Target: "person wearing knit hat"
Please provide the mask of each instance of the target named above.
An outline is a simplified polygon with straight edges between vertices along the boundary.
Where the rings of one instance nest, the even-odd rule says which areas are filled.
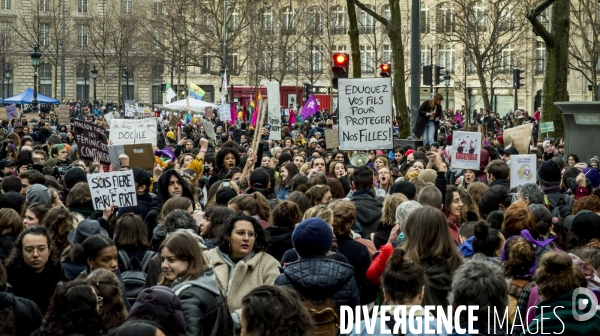
[[[590,160],[589,167],[590,167],[594,168],[599,169],[600,161],[597,156],[593,156]]]
[[[407,200],[414,200],[414,198],[416,194],[416,190],[415,186],[411,183],[407,181],[401,181],[393,184],[390,188],[389,194],[391,195],[395,193],[400,193],[404,195],[409,199]]]
[[[437,172],[435,170],[431,169],[424,169],[418,174],[417,178],[421,181],[425,183],[435,183],[435,180],[437,176]]]
[[[539,183],[543,186],[555,186],[560,184],[561,178],[561,170],[559,166],[554,160],[543,161],[537,171],[537,179]]]
[[[85,170],[81,168],[75,167],[70,169],[65,173],[65,174],[63,178],[64,184],[65,182],[65,187],[69,189],[73,188],[74,185],[80,182],[84,182],[87,183],[87,175]]]
[[[583,169],[582,172],[585,176],[588,180],[589,179],[593,188],[596,188],[600,186],[600,174],[597,169],[590,167]]]
[[[169,131],[168,133],[167,131],[167,136],[168,140],[173,141],[173,142],[176,141],[175,135],[173,131]]]
[[[274,285],[283,286],[293,289],[306,299],[320,301],[330,298],[335,302],[337,306],[345,305],[356,306],[360,301],[360,293],[354,277],[354,268],[346,263],[326,257],[331,247],[333,236],[332,228],[322,219],[313,217],[305,220],[297,225],[292,234],[292,243],[299,257],[299,260],[286,264],[282,273],[276,279]]]
[[[49,209],[52,203],[52,199],[51,194],[48,188],[44,185],[38,184],[34,184],[28,188],[26,194],[26,198],[27,204],[40,203]]]
[[[222,205],[227,206],[230,200],[237,196],[239,194],[233,188],[229,187],[222,187],[217,191],[215,200],[217,205]]]

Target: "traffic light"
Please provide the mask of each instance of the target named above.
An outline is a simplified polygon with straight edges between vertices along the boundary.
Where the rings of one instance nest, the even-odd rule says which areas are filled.
[[[513,87],[514,89],[518,89],[523,87],[526,85],[521,81],[525,78],[520,75],[524,73],[524,70],[517,69],[513,69]]]
[[[313,85],[309,83],[303,83],[303,102],[305,102],[309,99],[310,95],[314,94],[314,85]]]
[[[432,69],[431,65],[425,65],[427,66],[423,66],[423,85],[427,85],[428,86],[432,85]]]
[[[389,63],[384,63],[380,65],[381,74],[380,72],[381,77],[390,77],[391,73],[391,67]]]
[[[338,87],[338,78],[348,78],[349,62],[349,55],[346,53],[336,53],[332,55],[333,65],[332,69],[333,75],[332,85],[336,90]]]
[[[438,66],[436,65],[434,69],[434,85],[438,85],[442,83],[443,83],[443,79],[444,73],[441,71],[446,68],[444,67]]]

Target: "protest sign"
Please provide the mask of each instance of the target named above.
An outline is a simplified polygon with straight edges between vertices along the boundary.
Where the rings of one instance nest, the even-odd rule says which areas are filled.
[[[504,147],[512,147],[516,148],[519,153],[529,153],[530,144],[532,133],[533,124],[527,124],[519,126],[512,128],[506,128],[503,133]]]
[[[338,147],[339,147],[339,129],[327,129],[324,131],[325,135],[326,145],[327,149],[332,149]]]
[[[56,115],[61,123],[68,123],[70,118],[69,119],[70,113],[70,106],[65,104],[61,104],[56,110]]]
[[[137,102],[136,102],[132,100],[128,100],[124,101],[125,112],[125,116],[132,117],[134,116],[137,111]]]
[[[209,138],[215,140],[216,142],[216,136],[214,128],[214,126],[211,122],[206,120],[202,120],[202,124],[205,130],[206,134]]]
[[[18,117],[18,113],[16,107],[16,105],[11,105],[6,107],[6,111],[7,119],[17,119]]]
[[[213,118],[214,114],[213,116],[213,107],[206,107],[205,110],[205,114],[207,118]]]
[[[481,141],[482,137],[481,133],[475,132],[461,132],[457,131],[453,133],[451,165],[452,168],[458,168],[474,170],[479,170],[480,166],[480,156],[482,145]]]
[[[540,131],[541,133],[545,133],[554,132],[554,122],[552,121],[548,121],[550,122],[544,122],[540,123]]]
[[[121,171],[108,173],[88,174],[87,178],[91,194],[94,210],[103,210],[107,208],[112,204],[116,207],[129,207],[137,205],[137,202],[133,170]]]
[[[393,148],[392,100],[392,91],[391,78],[369,78],[367,79],[339,79],[339,145],[340,150],[361,150]]]
[[[117,169],[121,169],[119,156],[122,154],[126,154],[129,158],[130,164],[135,162],[135,166],[148,170],[152,170],[154,168],[155,158],[152,144],[128,144],[126,145],[109,145],[108,148],[111,164],[115,166]]]
[[[169,121],[169,128],[172,128],[170,129],[177,127],[178,122],[179,124],[180,119],[179,115],[176,113],[172,113],[170,118]]]
[[[224,104],[219,106],[219,119],[222,121],[231,121],[230,104]]]
[[[270,124],[269,140],[281,140],[281,117],[280,94],[279,82],[268,82],[266,83],[268,98],[268,108],[267,119],[269,126]]]
[[[104,115],[105,120],[109,126],[111,125],[112,121],[114,118],[113,112],[111,112]]]
[[[110,139],[113,145],[134,144],[148,143],[154,145],[157,143],[157,119],[153,117],[152,118],[132,120],[133,119],[113,119],[110,126],[111,130],[109,139]]]
[[[77,145],[77,149],[81,158],[95,159],[97,156],[102,164],[110,164],[110,160],[108,152],[108,142],[106,137],[104,128],[98,125],[74,119],[74,125],[75,137]]]
[[[535,154],[527,154],[525,155],[511,155],[510,160],[510,187],[512,188],[520,186],[525,184],[530,183],[536,184],[537,159]]]
[[[8,118],[8,114],[6,112],[6,108],[4,107],[0,107],[0,116],[3,115],[7,115],[7,119],[10,120],[10,118]]]

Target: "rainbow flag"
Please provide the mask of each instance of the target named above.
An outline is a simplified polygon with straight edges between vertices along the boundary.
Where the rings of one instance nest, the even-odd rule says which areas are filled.
[[[249,105],[249,115],[253,118],[254,118],[255,104],[253,97],[252,96]],[[246,116],[244,116],[244,121],[246,121]]]
[[[197,100],[202,100],[202,97],[205,95],[205,91],[195,84],[191,82],[189,84],[189,96]]]
[[[263,103],[262,100],[262,96],[259,90],[257,97],[257,101],[256,108],[253,114],[251,123],[255,129],[257,125],[258,114],[260,113]]]

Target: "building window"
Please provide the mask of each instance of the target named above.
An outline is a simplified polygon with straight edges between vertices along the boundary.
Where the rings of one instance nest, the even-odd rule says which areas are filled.
[[[431,65],[431,47],[427,45],[422,45],[421,48],[421,64],[424,65]]]
[[[88,0],[78,0],[78,12],[81,13],[87,13],[88,11]]]
[[[382,61],[391,65],[393,64],[393,59],[392,55],[391,46],[390,44],[384,44],[383,46]]]
[[[262,32],[265,34],[270,34],[270,35],[274,34],[273,27],[274,27],[273,20],[273,12],[271,8],[267,8],[262,14],[262,19],[261,24]]]
[[[472,74],[476,73],[477,69],[475,61],[475,57],[473,53],[471,52],[470,51],[467,55],[468,61],[467,59],[468,64],[467,71],[468,74]]]
[[[346,46],[344,45],[336,45],[338,46],[333,46],[333,51],[344,52],[346,51]]]
[[[274,50],[270,49],[272,50],[263,50],[261,53],[261,60],[260,67],[259,71],[265,74],[272,74],[277,68],[278,70],[278,61],[277,54]]]
[[[238,68],[238,55],[237,51],[233,51],[228,54],[229,59],[228,60],[228,71],[232,73],[238,73],[239,69]]]
[[[237,28],[238,30],[239,18],[239,11],[236,9],[234,9],[231,13],[230,17],[229,28],[227,28],[231,31],[235,31]]]
[[[361,70],[362,74],[373,75],[375,68],[375,52],[370,44],[366,46],[361,44],[360,49]]]
[[[157,104],[162,102],[162,97],[161,84],[156,84],[152,85],[152,102],[153,104]]]
[[[163,5],[162,0],[154,0],[154,15],[162,15],[163,13]]]
[[[282,33],[287,35],[291,35],[295,34],[295,25],[294,12],[292,7],[287,7],[282,10],[282,21],[283,25],[282,29]]]
[[[420,21],[421,29],[421,33],[429,33],[430,31],[430,16],[429,9],[427,4],[421,2],[421,10],[420,15],[421,13]]]
[[[11,42],[12,34],[12,26],[10,22],[0,22],[0,37],[2,40],[0,42],[3,47],[7,47],[10,46]]]
[[[438,64],[441,66],[445,67],[444,72],[453,73],[454,73],[454,50],[453,46],[447,45],[441,45],[438,51]]]
[[[374,34],[375,30],[375,23],[374,18],[370,14],[363,10],[361,10],[360,13],[360,18],[359,27],[360,33],[365,34]],[[367,5],[371,10],[375,11],[375,7],[373,6]]]
[[[130,77],[129,84],[128,86],[125,81],[126,80],[123,80],[122,89],[122,96],[123,100],[135,100],[134,91],[134,86],[133,82]]]
[[[297,50],[295,46],[293,46],[293,47],[287,50],[286,53],[286,71],[289,73],[295,73],[297,69],[297,62],[298,64],[297,55]]]
[[[322,54],[320,49],[318,46],[314,46],[310,54],[310,60],[311,68],[313,73],[322,73],[323,71],[323,63]]]
[[[209,74],[211,70],[211,58],[208,49],[204,48],[203,50],[202,48],[202,62],[201,73],[204,74]]]
[[[1,8],[0,9],[5,10],[10,10],[12,7],[12,0],[0,0],[1,6]]]
[[[346,34],[347,32],[346,18],[347,16],[344,6],[334,6],[331,10],[331,21],[332,33],[339,35]]]
[[[537,41],[536,43],[535,56],[535,74],[539,75],[544,73],[546,60],[546,47],[544,43],[545,42],[541,42]]]
[[[154,29],[153,35],[154,37],[154,49],[158,50],[161,49],[162,45],[162,31],[159,29]]]
[[[87,25],[79,25],[78,30],[78,43],[79,47],[87,47],[89,42],[89,26]]]
[[[322,35],[323,25],[320,9],[315,6],[313,6],[308,8],[307,13],[307,33],[310,35]]]
[[[499,25],[499,29],[505,31],[510,31],[514,29],[514,20],[515,22],[514,13],[514,8],[511,6],[507,6],[502,9],[499,17],[498,18]]]
[[[508,73],[512,70],[513,66],[514,56],[514,49],[510,46],[507,47],[507,48],[503,50],[497,59],[497,68],[499,73]]]
[[[50,9],[49,0],[40,0],[40,11],[43,12],[48,12]]]
[[[452,4],[446,2],[439,5],[438,9],[437,24],[437,28],[438,32],[454,32],[454,13]]]
[[[388,5],[387,5],[383,7],[383,15],[385,19],[390,20],[391,16],[390,6]]]
[[[487,30],[486,23],[487,25],[486,13],[485,6],[481,3],[476,3],[469,15],[469,19],[474,30],[484,32]]]
[[[126,14],[132,14],[133,0],[123,0],[123,13]]]
[[[40,94],[51,97],[53,96],[52,89],[52,65],[48,63],[41,63],[39,69],[40,85],[39,92]]]
[[[40,26],[40,41],[42,46],[47,48],[50,44],[50,24],[48,23],[41,23]]]

